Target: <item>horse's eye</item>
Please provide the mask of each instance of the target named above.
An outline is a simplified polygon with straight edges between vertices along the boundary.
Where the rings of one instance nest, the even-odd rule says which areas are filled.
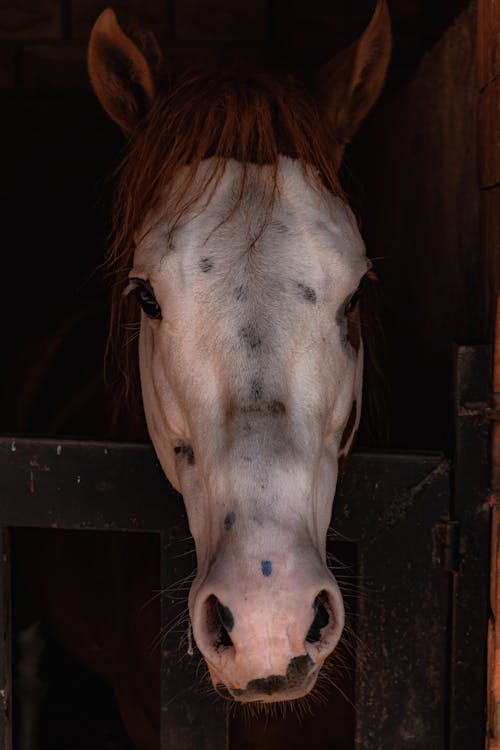
[[[351,312],[355,309],[364,290],[366,285],[367,275],[365,274],[362,278],[360,283],[357,289],[350,298],[346,305],[344,310],[345,314],[349,314]]]
[[[137,300],[142,309],[147,316],[152,319],[161,319],[162,317],[161,309],[156,299],[150,282],[139,278],[131,278],[130,281],[134,288],[133,290]]]

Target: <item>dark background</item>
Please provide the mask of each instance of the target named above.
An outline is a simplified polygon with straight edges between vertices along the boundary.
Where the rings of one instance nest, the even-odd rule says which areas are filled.
[[[137,437],[142,433],[137,426],[111,426],[111,405],[116,386],[104,387],[102,362],[107,329],[107,283],[101,268],[108,237],[112,173],[123,148],[122,136],[101,111],[86,80],[85,51],[91,24],[107,3],[84,0],[19,0],[0,4],[0,98],[1,221],[3,245],[3,277],[1,305],[3,365],[0,374],[0,430],[102,437]],[[474,49],[446,50],[424,61],[424,74],[416,72],[422,59],[466,4],[463,0],[393,0],[389,2],[394,31],[394,54],[384,95],[347,152],[343,180],[363,226],[369,254],[376,259],[381,322],[366,320],[367,330],[377,342],[377,362],[383,378],[368,379],[370,422],[362,432],[361,443],[416,448],[447,448],[450,441],[451,343],[473,343],[487,339],[489,311],[479,249],[475,170],[475,126]],[[275,48],[298,68],[313,69],[355,39],[367,24],[374,6],[374,1],[223,0],[134,0],[113,4],[122,23],[139,22],[155,31],[175,73],[196,61],[219,63],[235,57],[259,57],[265,49]],[[470,46],[474,31],[469,27],[464,44]],[[378,417],[370,402],[378,402]]]
[[[367,368],[365,422],[358,444],[380,447],[452,450],[452,343],[472,344],[490,341],[491,299],[486,256],[481,244],[477,168],[476,117],[477,107],[475,7],[460,0],[389,0],[394,33],[394,53],[384,94],[347,151],[343,172],[344,184],[359,219],[378,277],[378,305],[364,323],[366,338],[375,342],[378,375],[374,375],[373,359]],[[119,424],[112,425],[114,384],[103,385],[103,360],[107,329],[109,284],[101,267],[108,241],[112,174],[124,147],[120,132],[101,111],[87,81],[85,54],[90,27],[107,3],[88,0],[19,0],[0,4],[0,170],[2,249],[2,366],[0,370],[0,431],[90,437],[144,437],[139,425],[131,423],[123,406]],[[132,0],[113,4],[122,23],[136,21],[154,30],[175,74],[195,62],[219,63],[235,58],[258,58],[271,47],[298,69],[311,71],[354,40],[367,24],[376,2],[364,0]],[[61,710],[72,679],[104,703],[100,688],[59,652],[51,671],[64,673],[61,691],[49,705]],[[276,746],[274,734],[285,731],[277,719],[244,730],[258,742]],[[320,732],[336,731],[329,707],[310,721]],[[345,703],[342,731],[352,732],[352,712]],[[95,555],[95,535],[88,534],[89,554]],[[338,747],[352,747],[351,735],[338,743]],[[64,728],[59,713],[53,724]],[[53,726],[47,736],[54,743]],[[288,731],[295,737],[293,720]]]

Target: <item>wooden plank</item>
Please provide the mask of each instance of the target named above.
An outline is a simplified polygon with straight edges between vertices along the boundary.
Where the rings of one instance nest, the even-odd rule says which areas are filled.
[[[491,359],[489,346],[458,347],[456,351],[455,415],[455,454],[452,505],[452,517],[460,523],[460,557],[458,571],[453,575],[451,634],[451,648],[449,714],[449,750],[471,750],[484,747],[485,733],[487,618],[487,604],[489,596],[489,545],[490,541],[489,486],[489,425],[485,413],[490,397]]]
[[[187,627],[173,589],[180,578],[189,572],[189,557],[179,552],[181,544],[192,545],[182,500],[167,484],[150,445],[4,438],[0,439],[0,523],[16,526],[55,526],[62,528],[147,530],[162,531],[162,617],[164,626],[180,615],[180,625],[164,635],[161,654],[162,750],[197,748],[224,750],[226,741],[225,708],[196,671],[206,669],[193,643],[193,657],[188,654]],[[362,453],[351,456],[349,470],[339,488],[334,506],[334,527],[338,534],[371,551],[363,570],[369,583],[373,576],[381,586],[387,573],[397,571],[396,581],[377,597],[377,611],[385,611],[417,641],[423,617],[436,623],[432,633],[440,633],[431,650],[422,638],[400,676],[409,668],[423,693],[415,711],[428,728],[422,738],[426,750],[441,730],[439,723],[445,714],[436,699],[444,670],[434,665],[437,653],[445,653],[441,626],[447,615],[447,598],[442,595],[447,577],[431,561],[432,524],[449,506],[449,463],[439,454],[406,454]],[[365,642],[377,638],[376,661],[363,657],[361,672],[368,691],[372,674],[380,672],[383,659],[385,679],[393,672],[393,663],[382,654],[388,644],[395,659],[406,649],[406,640],[396,635],[386,638],[365,607]],[[409,533],[416,528],[411,545],[412,551],[422,543],[422,570],[426,571],[419,579],[428,593],[437,580],[438,586],[415,617],[413,580],[398,572],[407,563]],[[381,740],[386,727],[380,721],[376,726],[359,718],[357,733]],[[397,688],[399,710],[405,712],[407,693]],[[382,697],[371,705],[373,715],[381,715]],[[391,559],[384,553],[387,534],[391,540]],[[206,696],[199,692],[200,684],[209,691]],[[398,533],[401,528],[407,529],[406,536]],[[434,679],[426,681],[431,670]]]
[[[484,188],[489,188],[500,184],[500,77],[496,77],[479,96],[479,141],[480,145],[479,156],[480,186]]]
[[[500,559],[500,549],[499,545],[500,535],[500,504],[497,498],[492,510],[491,572],[490,579],[490,605],[492,614],[489,621],[488,632],[488,694],[487,717],[487,750],[499,750],[500,746],[500,629],[499,625],[500,609],[499,593]]]
[[[492,491],[491,495],[492,517],[491,543],[490,592],[490,609],[491,613],[488,630],[488,691],[487,714],[487,739],[486,746],[487,750],[500,750],[500,422],[494,422],[492,428]],[[493,377],[494,404],[498,407],[500,403],[500,296],[497,300],[495,335]]]
[[[161,671],[161,737],[160,750],[225,750],[228,746],[228,724],[227,703],[214,691],[202,656],[191,637],[190,628],[185,596],[179,597],[178,586],[190,586],[194,572],[192,568],[193,555],[188,554],[194,543],[188,535],[184,544],[185,550],[167,531],[161,534],[162,614]]]
[[[181,537],[187,521],[182,498],[167,481],[150,444],[26,438],[0,436],[0,524],[7,526],[78,529],[143,531],[160,532],[167,529]],[[443,462],[443,456],[438,453],[364,453],[353,453],[350,459],[349,470],[339,486],[334,507],[334,526],[339,532],[356,540],[369,532],[384,508],[394,502],[402,513],[409,505],[408,492]],[[367,510],[366,496],[373,498]]]
[[[394,454],[380,453],[355,453],[350,457],[347,472],[339,484],[334,503],[332,522],[333,530],[349,541],[362,542],[366,539],[373,539],[380,529],[395,526],[411,513],[425,488],[434,484],[449,473],[449,462],[439,453],[408,454],[403,452]]]
[[[481,240],[484,251],[489,272],[488,277],[485,282],[494,293],[500,293],[500,186],[489,190],[483,190],[481,193]]]
[[[141,531],[160,531],[165,528],[174,529],[185,522],[184,506],[180,497],[167,481],[149,444],[109,443],[86,441],[0,438],[0,523],[6,526],[27,526],[52,528]]]
[[[500,73],[500,0],[478,0],[477,13],[478,22],[477,27],[477,51],[478,73],[478,85],[481,90]]]
[[[447,519],[449,511],[449,465],[445,462],[413,488],[414,492],[400,498],[401,504],[390,502],[358,547],[358,575],[363,587],[363,596],[359,599],[356,627],[358,644],[356,656],[356,748],[368,750],[444,750],[447,730],[445,708],[448,677],[448,630],[450,574],[441,567],[439,557],[433,543],[433,530],[439,519]]]
[[[494,405],[497,409],[500,408],[500,294],[497,298],[494,351],[493,374],[493,397]],[[500,503],[500,422],[496,421],[493,423],[492,442],[492,489],[494,493],[498,493]],[[500,231],[498,236],[500,248]],[[500,199],[498,207],[500,215]],[[497,193],[500,198],[500,189]]]
[[[338,490],[334,504],[333,529],[341,534],[339,538],[356,541],[357,562],[356,573],[361,588],[356,617],[356,747],[368,750],[444,750],[447,729],[445,707],[449,666],[447,662],[450,574],[441,567],[434,531],[436,525],[449,517],[450,495],[450,463],[440,454],[415,455],[393,454],[378,461],[377,454],[363,455],[363,462],[352,460]]]
[[[0,750],[12,750],[12,701],[11,678],[11,606],[10,583],[10,561],[8,531],[0,526]]]

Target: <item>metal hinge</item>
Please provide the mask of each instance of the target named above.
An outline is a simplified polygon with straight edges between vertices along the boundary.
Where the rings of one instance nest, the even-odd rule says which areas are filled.
[[[446,520],[440,520],[434,526],[433,531],[434,541],[433,556],[435,563],[448,572],[458,572],[461,560],[460,551],[460,525],[458,521]]]
[[[494,394],[494,400],[492,404],[484,402],[469,402],[467,401],[457,407],[457,415],[460,417],[478,417],[484,420],[493,421],[500,421],[500,413],[499,394]]]

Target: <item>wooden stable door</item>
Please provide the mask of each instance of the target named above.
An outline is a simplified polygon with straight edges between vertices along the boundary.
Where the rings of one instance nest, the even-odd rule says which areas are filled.
[[[492,445],[492,483],[491,503],[492,511],[491,570],[491,616],[489,624],[488,649],[488,712],[486,746],[489,750],[500,750],[500,629],[498,624],[500,616],[500,424],[498,420],[500,395],[500,287],[500,2],[496,0],[478,0],[478,24],[477,47],[479,104],[478,117],[479,139],[479,170],[481,233],[482,250],[487,260],[488,277],[485,281],[485,294],[489,291],[497,301],[493,392],[494,390]]]
[[[354,621],[355,723],[352,747],[376,750],[481,750],[484,735],[485,661],[489,518],[488,513],[488,390],[490,363],[487,347],[463,347],[456,352],[456,443],[453,463],[440,453],[355,453],[334,502],[333,533],[344,544],[355,567],[359,590],[345,593]],[[0,526],[5,540],[11,527],[28,527],[112,531],[145,531],[160,534],[163,594],[162,619],[165,624],[175,616],[179,604],[169,593],[168,584],[191,572],[192,560],[182,553],[188,534],[182,499],[167,484],[149,445],[46,440],[0,437]],[[179,635],[173,632],[162,641],[161,691],[162,723],[161,750],[238,750],[246,745],[229,736],[225,702],[200,691],[196,671],[200,655],[179,657]],[[12,750],[12,704],[9,548],[5,544],[0,559],[0,699],[0,750]],[[302,748],[289,742],[285,720],[276,730],[274,750]],[[332,749],[320,736],[314,747]],[[327,716],[329,723],[346,721],[344,716]],[[245,747],[267,748],[265,734],[261,743]]]

